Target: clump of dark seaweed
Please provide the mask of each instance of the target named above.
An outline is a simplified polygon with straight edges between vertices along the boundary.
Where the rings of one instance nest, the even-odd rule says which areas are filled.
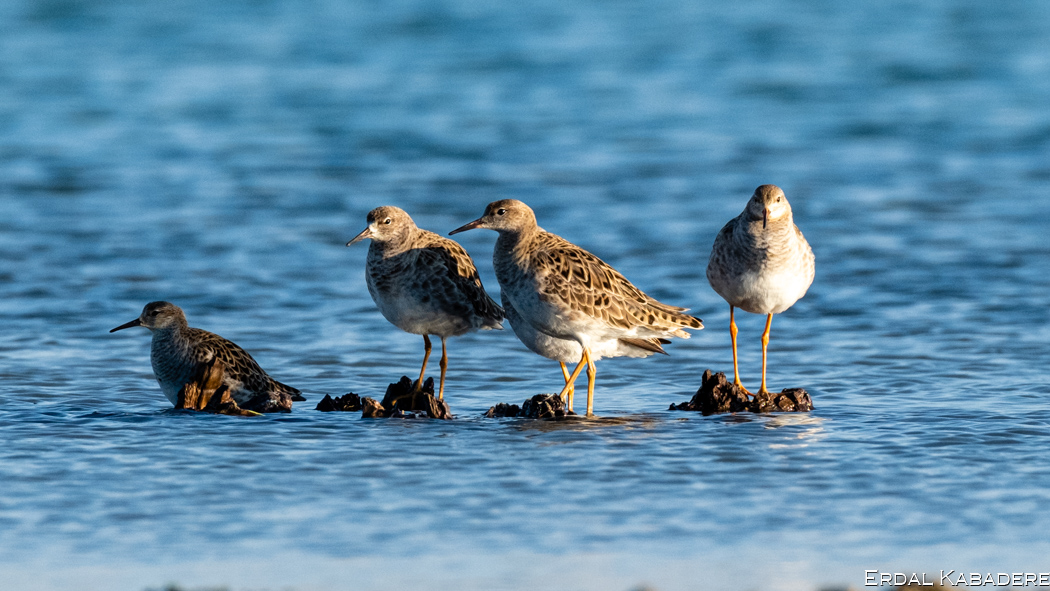
[[[812,400],[806,390],[799,388],[785,389],[778,393],[769,392],[749,397],[745,391],[728,380],[723,372],[714,373],[709,369],[703,373],[701,387],[690,401],[671,405],[669,410],[688,411],[697,411],[705,415],[740,412],[766,413],[771,412],[807,412],[813,410]]]
[[[434,396],[434,383],[433,378],[428,378],[424,383],[421,389],[416,389],[413,380],[404,375],[398,382],[389,385],[381,403],[369,397],[361,399],[362,418],[424,418],[453,419],[448,403]]]
[[[362,410],[362,400],[360,396],[351,392],[339,397],[334,398],[326,394],[322,400],[317,405],[315,409],[322,412],[328,412],[337,411],[350,412]]]
[[[514,404],[499,403],[488,410],[484,416],[489,417],[514,417],[538,419],[550,419],[563,418],[569,416],[575,416],[574,412],[566,409],[564,401],[559,396],[552,394],[538,394],[529,399],[524,401],[520,407]]]

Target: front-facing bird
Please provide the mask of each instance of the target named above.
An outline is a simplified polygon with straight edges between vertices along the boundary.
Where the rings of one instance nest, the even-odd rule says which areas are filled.
[[[580,360],[559,396],[565,397],[582,368],[587,366],[588,382],[587,414],[592,416],[595,372],[593,361],[598,349],[613,357],[612,347],[638,351],[641,357],[645,351],[662,352],[660,339],[689,336],[685,329],[703,329],[701,320],[684,313],[686,309],[664,304],[650,297],[632,284],[621,274],[596,256],[558,236],[547,232],[538,226],[534,213],[526,204],[516,200],[501,200],[489,204],[482,217],[457,229],[453,233],[478,228],[492,229],[499,233],[494,252],[494,268],[502,291],[518,314],[537,331],[548,336],[577,343],[580,348]]]
[[[385,318],[394,325],[408,333],[423,335],[426,353],[415,389],[421,389],[431,348],[430,335],[439,336],[442,344],[440,384],[438,397],[442,399],[447,367],[447,338],[480,329],[501,329],[504,312],[486,293],[472,259],[460,245],[454,241],[417,227],[409,215],[397,207],[383,206],[372,210],[367,217],[367,227],[346,245],[351,245],[366,238],[371,239],[366,262],[366,280],[369,293]]]
[[[767,351],[772,315],[785,311],[806,293],[813,281],[815,273],[814,255],[807,241],[794,223],[791,207],[781,189],[774,185],[762,185],[757,188],[741,214],[727,223],[715,238],[706,275],[712,288],[730,304],[730,331],[732,343],[735,384],[743,389],[738,367],[737,344],[737,328],[734,317],[734,308],[738,307],[751,313],[768,315],[762,338],[762,378],[759,394],[767,393],[766,372]]]
[[[182,308],[168,302],[160,301],[147,304],[138,318],[115,328],[109,332],[140,326],[149,329],[152,333],[151,364],[162,391],[172,404],[178,404],[178,392],[199,375],[203,367],[215,360],[221,361],[223,369],[223,384],[227,386],[233,399],[241,409],[259,412],[290,412],[294,401],[306,400],[298,390],[272,379],[247,352],[234,343],[216,334],[196,328],[189,327]]]

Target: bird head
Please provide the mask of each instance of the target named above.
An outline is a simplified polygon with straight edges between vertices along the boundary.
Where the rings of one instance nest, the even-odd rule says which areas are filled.
[[[767,184],[758,187],[755,191],[747,205],[747,209],[752,219],[762,219],[764,229],[770,221],[776,221],[785,217],[790,218],[791,214],[791,209],[782,189],[774,185]]]
[[[147,304],[138,318],[112,329],[110,333],[132,327],[141,326],[152,330],[162,330],[186,323],[185,315],[181,308],[171,303],[163,301],[158,301]]]
[[[377,242],[387,242],[399,240],[416,227],[410,216],[402,209],[392,206],[381,206],[370,211],[366,217],[367,227],[345,245],[349,246],[367,238]]]
[[[523,202],[512,199],[505,199],[489,203],[481,217],[454,230],[448,234],[452,235],[461,232],[474,229],[491,229],[501,233],[506,232],[519,232],[525,229],[536,226],[536,220],[534,212]]]

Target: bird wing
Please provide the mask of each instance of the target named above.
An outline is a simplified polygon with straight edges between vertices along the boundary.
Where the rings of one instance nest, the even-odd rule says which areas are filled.
[[[698,319],[683,313],[687,309],[661,303],[644,293],[608,264],[589,252],[553,234],[545,233],[531,255],[530,268],[538,270],[536,276],[540,298],[602,320],[610,325],[628,330],[639,326],[658,331],[674,330],[680,327],[703,328]]]
[[[416,264],[419,281],[426,282],[427,290],[435,290],[442,295],[440,299],[444,305],[454,305],[462,300],[462,296],[466,296],[473,313],[481,319],[484,326],[491,328],[500,326],[505,316],[504,311],[485,291],[476,267],[472,259],[462,246],[456,242],[425,230],[424,235],[427,239],[416,251]]]
[[[206,363],[217,357],[223,364],[225,374],[232,379],[239,381],[242,385],[243,389],[258,394],[264,394],[272,391],[286,393],[294,399],[301,396],[300,390],[271,379],[248,352],[239,346],[219,335],[199,329],[190,329],[198,333],[194,337],[200,345],[193,350],[198,363]]]

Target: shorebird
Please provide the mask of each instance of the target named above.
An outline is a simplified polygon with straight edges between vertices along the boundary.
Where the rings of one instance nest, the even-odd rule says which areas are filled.
[[[367,227],[349,242],[347,247],[366,238],[371,239],[366,262],[366,280],[369,293],[385,318],[403,331],[424,336],[425,354],[415,389],[421,389],[431,349],[430,335],[439,336],[442,347],[440,382],[438,398],[442,399],[448,360],[446,339],[479,329],[502,329],[503,310],[485,291],[473,261],[464,249],[454,241],[417,227],[409,215],[398,207],[384,206],[373,209],[367,216]]]
[[[529,350],[546,358],[559,362],[562,374],[568,387],[566,394],[566,410],[573,410],[574,383],[570,383],[570,373],[566,365],[578,362],[582,356],[582,346],[574,340],[556,338],[540,332],[517,313],[504,291],[501,295],[501,302],[507,318],[516,336]],[[648,339],[640,346],[618,339],[610,339],[596,344],[591,351],[591,361],[597,361],[604,357],[628,357],[643,358],[658,353],[666,354],[661,345],[669,343],[668,339]]]
[[[767,315],[762,341],[762,379],[759,394],[767,393],[766,378],[767,352],[772,316],[788,309],[806,293],[814,278],[815,265],[813,252],[803,235],[794,223],[791,207],[782,190],[774,185],[762,185],[757,188],[742,213],[724,226],[715,239],[706,273],[712,288],[730,304],[730,331],[733,351],[734,383],[746,392],[741,381],[738,368],[737,341],[738,330],[734,318],[734,308],[738,307],[750,313]]]
[[[246,351],[234,343],[218,335],[201,329],[189,327],[183,310],[172,303],[160,301],[147,304],[138,318],[112,329],[110,333],[141,325],[152,332],[151,364],[162,391],[172,404],[177,404],[179,391],[201,373],[204,366],[217,359],[223,364],[223,382],[229,389],[231,396],[241,408],[259,412],[290,412],[293,401],[305,401],[299,390],[273,380]]]
[[[492,229],[499,233],[493,257],[497,279],[517,313],[539,332],[555,338],[574,341],[580,346],[580,359],[559,396],[564,398],[583,367],[587,366],[588,384],[587,415],[592,416],[595,375],[594,356],[604,342],[619,341],[636,348],[661,352],[658,341],[654,350],[653,341],[675,337],[689,338],[684,329],[703,329],[701,320],[684,313],[687,309],[664,304],[650,297],[633,285],[621,274],[596,256],[564,239],[538,227],[534,212],[525,204],[516,200],[501,200],[489,204],[482,217],[455,230],[451,234],[478,228]]]

